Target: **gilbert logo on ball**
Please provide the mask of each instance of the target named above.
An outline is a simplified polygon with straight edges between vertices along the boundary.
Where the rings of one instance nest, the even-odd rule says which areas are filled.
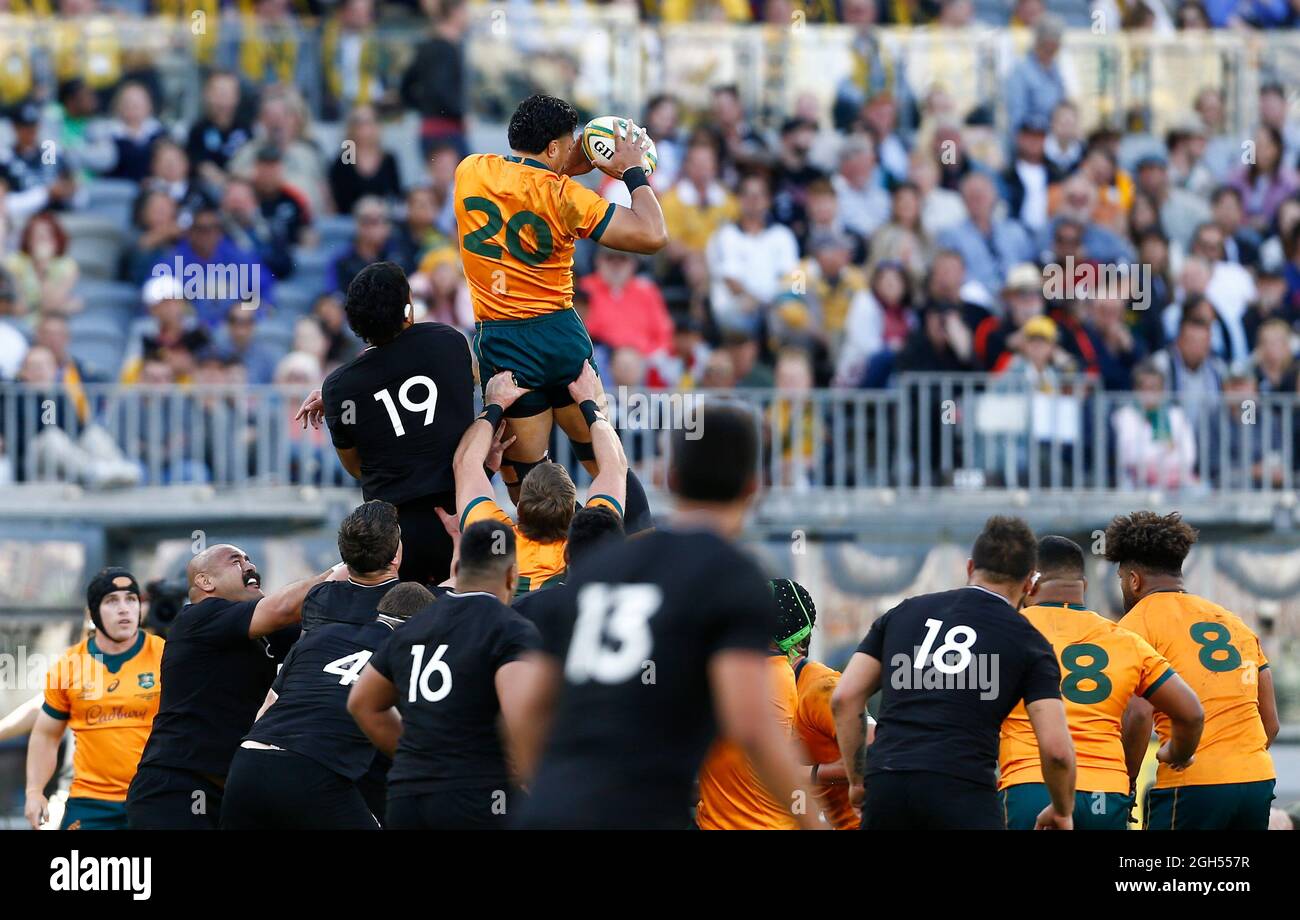
[[[593,119],[584,126],[581,141],[584,153],[595,166],[610,175],[614,175],[608,167],[615,150],[616,131],[618,137],[627,138],[630,126],[633,142],[640,143],[646,137],[643,129],[626,119],[618,116],[602,116]],[[642,157],[642,166],[649,177],[657,166],[657,150],[651,139]]]

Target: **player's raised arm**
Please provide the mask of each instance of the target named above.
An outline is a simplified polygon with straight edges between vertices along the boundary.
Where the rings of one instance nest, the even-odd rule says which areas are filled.
[[[1026,709],[1037,740],[1044,782],[1051,797],[1051,803],[1039,814],[1036,829],[1072,830],[1076,779],[1075,754],[1063,703],[1059,697],[1044,697],[1026,703]]]
[[[866,709],[869,699],[879,690],[883,670],[879,659],[861,652],[855,652],[845,669],[832,695],[831,706],[835,721],[837,739],[852,798],[859,794],[864,782],[866,744],[868,740]]]
[[[668,241],[666,223],[657,197],[651,188],[641,162],[650,141],[642,128],[630,125],[625,139],[615,132],[614,145],[615,151],[609,162],[610,172],[623,180],[631,196],[631,208],[617,207],[599,240],[601,244],[613,249],[642,254],[654,254],[666,246]]]
[[[613,499],[621,509],[625,506],[628,466],[621,441],[616,430],[601,410],[603,391],[599,378],[590,363],[584,363],[582,373],[567,388],[581,410],[590,428],[597,471],[588,491],[589,498],[602,495]]]
[[[249,638],[256,638],[269,635],[301,622],[303,603],[309,590],[316,585],[331,579],[347,579],[347,570],[345,564],[340,563],[330,569],[315,576],[294,582],[260,599],[255,607],[249,630]]]
[[[517,399],[528,391],[518,386],[511,371],[505,370],[495,375],[489,380],[484,393],[484,409],[466,430],[456,450],[453,465],[456,488],[457,513],[462,513],[475,498],[492,496],[492,486],[483,468],[495,450],[499,463],[500,455],[508,444],[500,439],[503,435],[502,422],[506,411]]]

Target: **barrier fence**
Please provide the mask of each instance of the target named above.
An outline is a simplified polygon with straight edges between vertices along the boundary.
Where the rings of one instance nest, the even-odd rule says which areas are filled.
[[[726,400],[751,410],[761,433],[759,478],[766,493],[789,494],[870,489],[964,492],[1010,489],[1062,493],[1156,490],[1169,494],[1292,493],[1300,462],[1300,397],[1293,393],[1235,393],[1189,399],[1166,394],[1105,392],[1086,379],[1062,380],[1050,393],[984,374],[903,374],[889,390],[748,390],[680,393],[612,391],[612,411],[630,461],[648,485],[662,488],[674,429],[697,431],[702,400]],[[75,482],[91,488],[206,483],[225,488],[259,485],[349,487],[355,484],[340,466],[326,431],[306,430],[292,418],[305,393],[301,388],[272,386],[164,387],[101,385],[37,388],[0,384],[0,475],[16,489],[32,483]],[[582,476],[566,438],[556,437],[551,455]]]

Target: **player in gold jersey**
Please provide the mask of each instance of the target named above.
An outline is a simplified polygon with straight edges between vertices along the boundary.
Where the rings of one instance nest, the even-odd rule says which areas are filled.
[[[1157,755],[1159,761],[1179,770],[1191,762],[1203,728],[1203,713],[1198,699],[1165,659],[1140,637],[1083,606],[1087,585],[1082,548],[1064,537],[1048,535],[1038,542],[1038,577],[1021,612],[1052,645],[1060,665],[1063,702],[1076,755],[1077,787],[1073,817],[1075,830],[1124,830],[1128,826],[1134,782],[1142,759],[1128,764],[1122,718],[1135,694],[1169,717],[1172,736]],[[1025,706],[1020,702],[1002,725],[999,760],[999,794],[1007,829],[1034,829],[1036,817],[1050,800],[1041,769],[1037,742]],[[1143,753],[1150,736],[1149,725],[1136,741]]]
[[[124,568],[110,567],[99,572],[87,588],[87,609],[95,625],[95,633],[67,650],[49,670],[41,713],[37,715],[28,748],[25,816],[34,829],[47,821],[49,812],[44,790],[54,772],[60,739],[69,727],[75,734],[74,777],[60,829],[124,830],[127,826],[125,800],[159,707],[161,688],[161,662],[164,640],[141,629],[140,592],[134,576]]]
[[[1139,635],[1164,656],[1197,695],[1204,710],[1204,730],[1192,764],[1179,772],[1166,763],[1159,764],[1155,786],[1145,799],[1144,826],[1148,829],[1267,829],[1276,776],[1269,748],[1280,729],[1271,672],[1257,637],[1237,616],[1215,603],[1184,591],[1182,565],[1198,535],[1177,513],[1161,516],[1145,510],[1113,519],[1105,534],[1107,559],[1117,564],[1126,613],[1119,624]],[[1135,698],[1127,717],[1142,727],[1134,736],[1149,735],[1152,713],[1148,704]],[[1165,713],[1154,713],[1154,725],[1162,743],[1168,743],[1173,729]]]
[[[644,254],[656,253],[668,240],[661,208],[640,164],[647,141],[643,130],[631,125],[627,139],[617,137],[610,168],[623,179],[631,195],[631,208],[616,206],[573,180],[594,168],[581,149],[577,112],[569,103],[551,96],[535,95],[521,102],[507,128],[512,155],[469,155],[455,170],[454,204],[462,261],[477,321],[474,347],[482,386],[499,371],[512,371],[520,387],[529,390],[509,411],[509,432],[514,438],[501,471],[514,501],[526,472],[544,459],[553,419],[560,424],[591,474],[596,474],[587,425],[566,389],[592,357],[591,340],[572,306],[574,249],[577,239],[591,239],[613,249]]]

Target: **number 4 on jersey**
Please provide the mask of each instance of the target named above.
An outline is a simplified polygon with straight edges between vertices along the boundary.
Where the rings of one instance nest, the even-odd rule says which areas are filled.
[[[330,662],[324,666],[323,672],[341,677],[339,683],[343,686],[349,686],[357,681],[361,672],[372,655],[371,651],[363,650]]]

